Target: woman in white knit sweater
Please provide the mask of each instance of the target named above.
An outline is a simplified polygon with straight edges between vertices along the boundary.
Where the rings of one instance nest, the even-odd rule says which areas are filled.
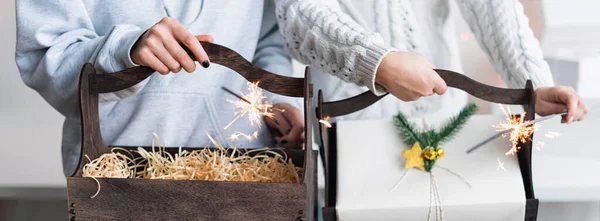
[[[456,114],[467,102],[467,95],[462,91],[450,88],[441,96],[436,95],[421,97],[435,92],[439,94],[444,92],[445,84],[440,85],[438,76],[432,70],[430,62],[437,68],[462,72],[455,31],[449,18],[450,7],[448,0],[277,0],[277,16],[288,51],[294,58],[328,74],[317,73],[312,77],[316,88],[323,90],[326,101],[339,100],[354,96],[366,90],[365,86],[379,96],[387,91],[396,96],[388,96],[366,109],[337,119],[375,119],[390,118],[399,111],[411,117],[447,118]],[[555,87],[549,68],[544,60],[539,44],[530,28],[522,6],[518,0],[456,0],[458,6],[481,47],[488,55],[495,69],[502,77],[508,87],[523,88],[528,79],[532,80],[537,93],[536,110],[538,114],[545,115],[560,112],[567,106],[569,114],[563,118],[563,122],[582,120],[588,110],[571,87]],[[570,209],[594,211],[593,205],[585,208],[562,204],[561,211],[569,218],[552,215],[553,220],[573,219],[566,210]],[[540,206],[545,209],[546,204]]]
[[[378,119],[390,117],[399,111],[411,117],[449,117],[459,111],[467,103],[467,95],[458,89],[449,89],[444,93],[446,86],[432,70],[430,62],[437,68],[462,72],[455,32],[449,19],[449,1],[409,0],[278,0],[277,5],[277,16],[289,53],[295,58],[328,74],[316,74],[313,79],[317,87],[323,90],[326,100],[338,100],[356,95],[366,90],[364,86],[379,96],[388,91],[396,97],[389,96],[367,109],[337,119]],[[543,57],[539,44],[528,25],[528,21],[518,0],[491,0],[487,1],[457,0],[457,4],[479,43],[491,60],[495,68],[510,88],[523,88],[528,79],[532,80],[537,93],[536,113],[543,115],[560,112],[567,106],[569,114],[563,118],[564,122],[580,120],[586,115],[587,109],[573,89],[566,87],[554,87],[551,73]],[[426,96],[435,93],[442,95]]]

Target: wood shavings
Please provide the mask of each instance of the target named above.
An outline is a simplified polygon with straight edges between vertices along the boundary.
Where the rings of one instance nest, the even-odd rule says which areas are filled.
[[[127,153],[132,156],[130,152],[122,148],[113,148],[112,153],[102,154],[99,158],[92,160],[86,154],[85,156],[90,162],[84,165],[82,172],[82,177],[89,177],[95,180],[98,185],[97,192],[89,198],[94,198],[99,194],[100,190],[100,183],[97,178],[134,178],[134,170],[132,169],[133,161],[131,158],[121,153],[115,151],[121,151]]]
[[[115,150],[125,150],[121,148],[115,148],[113,152],[101,155],[99,158],[92,160],[91,161],[87,155],[86,156],[90,162],[83,166],[82,176],[86,177],[107,178],[129,178],[133,177],[133,171],[131,167],[133,164],[133,160],[129,157],[119,152],[115,152]]]
[[[94,198],[99,194],[101,187],[101,186],[97,178],[93,177],[89,177],[91,178],[96,181],[96,182],[98,186],[98,188],[95,194],[91,196],[90,197],[90,198]]]
[[[120,148],[118,153],[114,148],[112,153],[102,155],[84,166],[83,177],[110,178],[130,178],[153,179],[186,180],[227,181],[259,182],[300,183],[300,178],[302,171],[302,167],[297,167],[286,156],[271,150],[265,149],[245,150],[233,149],[229,150],[225,148],[208,135],[209,139],[218,148],[206,148],[190,151],[180,150],[174,154],[167,152],[165,147],[161,146],[159,137],[155,133],[155,139],[152,143],[153,145],[150,151],[140,147],[134,152],[140,156],[133,159],[133,154],[129,157],[120,153],[127,150]]]

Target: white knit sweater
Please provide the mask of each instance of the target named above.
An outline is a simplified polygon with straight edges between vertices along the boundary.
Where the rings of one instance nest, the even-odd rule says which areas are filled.
[[[391,50],[420,52],[438,68],[462,72],[455,31],[449,18],[450,8],[448,0],[277,0],[277,10],[278,20],[289,53],[298,60],[328,74],[317,73],[313,76],[316,87],[323,90],[326,101],[337,100],[356,95],[366,90],[364,85],[377,95],[384,93],[384,89],[376,85],[374,81],[377,68],[383,57]],[[470,28],[477,38],[479,44],[489,56],[495,68],[509,87],[523,88],[527,79],[531,79],[536,87],[554,85],[548,65],[544,60],[539,44],[528,25],[528,21],[518,0],[457,0],[458,5]],[[392,96],[388,96],[367,109],[338,119],[378,119],[390,117],[400,111],[412,117],[447,117],[455,114],[467,103],[467,97],[464,92],[451,88],[444,96],[425,97],[413,102],[404,102]]]

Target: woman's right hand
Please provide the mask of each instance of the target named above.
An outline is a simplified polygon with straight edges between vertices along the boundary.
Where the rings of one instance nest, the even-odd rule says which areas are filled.
[[[183,48],[181,45],[186,46],[203,66],[206,68],[210,65],[208,56],[202,47],[199,41],[213,42],[212,36],[208,35],[203,35],[195,36],[191,33],[176,20],[168,17],[166,17],[146,31],[136,42],[131,51],[131,58],[133,62],[139,65],[150,67],[161,74],[165,75],[171,72],[178,73],[182,68],[187,72],[195,72],[196,64]]]
[[[420,54],[412,52],[389,52],[383,59],[377,70],[376,77],[376,83],[384,87],[388,92],[404,101],[413,101],[419,99],[420,97],[432,95],[434,93],[441,95],[446,92],[447,86],[445,82],[434,70],[434,66],[424,57]]]

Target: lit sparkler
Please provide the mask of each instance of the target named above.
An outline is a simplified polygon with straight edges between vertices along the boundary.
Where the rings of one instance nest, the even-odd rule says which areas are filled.
[[[248,83],[248,93],[239,95],[224,87],[223,89],[234,96],[240,99],[238,100],[227,100],[231,103],[239,110],[235,112],[236,117],[224,128],[226,130],[237,120],[242,117],[247,117],[253,127],[255,125],[262,126],[262,117],[267,117],[273,120],[277,125],[278,123],[274,117],[273,110],[273,105],[268,101],[266,96],[264,95],[263,90],[258,87],[259,81],[252,83]]]
[[[332,125],[329,121],[330,117],[326,116],[328,117],[324,117],[324,118],[319,120],[319,124],[320,123],[324,125],[328,128],[331,128],[332,126]]]
[[[467,153],[470,153],[476,149],[500,137],[504,137],[508,136],[512,144],[512,148],[506,154],[513,154],[518,151],[517,143],[529,141],[532,133],[538,129],[536,123],[550,119],[557,116],[561,116],[567,114],[566,110],[560,113],[546,116],[536,119],[532,121],[524,121],[525,113],[520,117],[515,117],[510,113],[510,109],[506,110],[500,105],[501,109],[506,116],[507,121],[502,123],[496,127],[499,132],[483,141],[471,148],[467,150]],[[553,138],[559,134],[553,131],[552,134],[546,136]]]
[[[501,136],[505,137],[509,136],[509,141],[511,141],[511,146],[510,150],[505,155],[514,155],[519,149],[519,142],[523,143],[531,140],[531,136],[536,129],[538,128],[535,124],[531,125],[525,126],[524,125],[529,123],[529,121],[524,121],[524,117],[528,114],[525,112],[519,117],[512,115],[509,108],[505,108],[501,105],[501,109],[504,113],[506,117],[506,121],[501,123],[495,127],[497,128],[497,131],[510,131],[509,133],[505,133]]]

